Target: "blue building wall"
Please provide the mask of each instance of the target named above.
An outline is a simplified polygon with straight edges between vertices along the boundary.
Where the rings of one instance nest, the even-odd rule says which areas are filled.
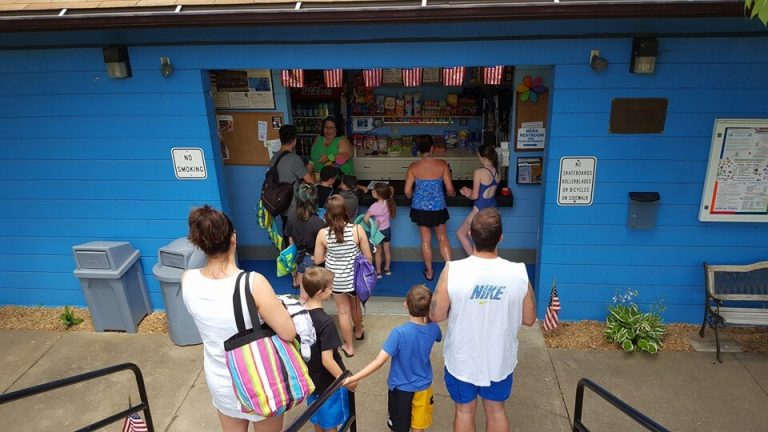
[[[553,66],[545,178],[537,282],[540,313],[544,307],[551,279],[557,278],[565,319],[602,319],[615,288],[637,288],[644,304],[663,296],[669,321],[699,321],[703,294],[701,262],[748,262],[768,257],[765,224],[699,223],[696,217],[715,117],[766,117],[768,57],[764,37],[660,37],[661,53],[655,75],[632,75],[627,71],[632,36],[594,35],[594,25],[587,22],[548,23],[352,26],[328,34],[327,28],[226,29],[205,31],[207,39],[221,44],[179,45],[175,41],[200,39],[194,30],[113,31],[4,35],[4,45],[14,45],[14,50],[0,50],[0,303],[41,305],[85,304],[78,282],[73,275],[72,245],[92,240],[126,240],[142,251],[142,263],[155,308],[163,307],[158,285],[151,273],[159,246],[185,234],[188,209],[206,202],[230,210],[238,221],[249,219],[263,176],[264,168],[223,167],[219,156],[207,69],[438,66],[501,64]],[[614,97],[667,97],[669,106],[665,133],[658,135],[612,135],[608,133],[610,102]],[[594,156],[598,158],[594,205],[587,207],[560,207],[555,203],[559,158],[572,155]],[[681,31],[703,30],[729,32],[753,29],[754,23],[730,21],[643,21],[619,20],[601,23],[604,32],[668,30],[672,24]],[[655,230],[636,232],[626,230],[627,191],[656,190],[663,197]],[[172,174],[171,147],[202,147],[210,171],[207,181],[180,181]],[[123,81],[107,79],[101,59],[101,44],[128,43],[134,77]],[[504,246],[531,241],[537,213],[520,213],[520,198],[514,209],[505,212]],[[401,246],[416,246],[416,232],[403,208],[395,226]],[[611,64],[606,71],[595,73],[587,65],[589,50],[597,48]],[[504,37],[538,33],[573,35],[583,31],[594,36],[520,40]],[[91,48],[18,49],[21,44],[55,45],[64,43],[93,44]],[[177,70],[167,80],[158,73],[160,56],[169,56]],[[347,44],[299,43],[304,40],[357,38],[364,34],[366,39]],[[246,229],[248,242],[267,244],[263,233]],[[448,228],[453,231],[467,214],[456,208]],[[403,39],[379,43],[374,40],[393,35]],[[168,46],[140,45],[149,41],[167,41]],[[488,40],[460,40],[468,35]]]

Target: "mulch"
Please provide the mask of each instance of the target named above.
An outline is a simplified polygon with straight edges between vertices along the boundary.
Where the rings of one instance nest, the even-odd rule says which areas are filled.
[[[80,324],[67,328],[60,318],[64,308],[29,307],[9,306],[0,306],[0,329],[7,330],[62,331],[95,331],[93,325],[90,313],[87,308],[70,308],[76,317],[85,320]],[[164,334],[168,333],[166,314],[162,312],[153,312],[139,323],[138,334]]]
[[[592,321],[581,321],[577,322],[563,322],[555,329],[551,331],[542,330],[548,348],[606,351],[620,350],[619,346],[604,340],[603,333],[606,327],[604,322]],[[762,353],[768,353],[768,328],[737,327],[723,328],[723,332],[735,341],[743,352]],[[682,352],[695,351],[688,340],[693,335],[697,336],[700,326],[678,323],[667,324],[667,332],[663,341],[662,351],[673,352]]]
[[[90,313],[87,308],[71,308],[75,316],[84,319],[83,323],[67,328],[60,318],[64,308],[0,306],[0,330],[67,331],[94,331]],[[605,340],[603,336],[606,323],[595,321],[580,321],[576,322],[563,322],[553,331],[542,330],[548,348],[607,351],[621,350],[618,346]],[[768,328],[730,327],[722,331],[736,342],[743,352],[768,353]],[[678,323],[668,324],[662,350],[669,352],[678,352],[695,351],[688,340],[693,335],[697,334],[699,326]],[[166,314],[162,312],[154,312],[142,320],[138,329],[138,334],[168,334]]]

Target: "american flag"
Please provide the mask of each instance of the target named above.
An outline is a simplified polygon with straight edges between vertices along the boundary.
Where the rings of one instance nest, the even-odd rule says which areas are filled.
[[[557,327],[559,322],[558,317],[558,312],[560,311],[561,307],[560,301],[557,292],[555,280],[553,278],[553,283],[548,306],[547,307],[544,320],[543,327],[545,330],[549,331],[553,330]]]
[[[330,88],[335,88],[342,87],[343,77],[343,69],[327,69],[323,71],[325,87]]]
[[[403,86],[408,87],[418,87],[422,85],[423,73],[423,69],[419,67],[415,68],[407,69],[402,69]]]
[[[372,88],[381,86],[383,75],[383,71],[380,67],[375,69],[367,69],[363,70],[363,76],[366,89],[367,88]]]
[[[302,69],[291,69],[287,70],[281,70],[281,80],[283,87],[303,87],[304,83],[304,74]]]
[[[496,66],[487,66],[483,68],[483,80],[484,84],[489,85],[499,85],[501,82],[503,73],[504,65],[498,65]]]
[[[147,432],[148,430],[147,426],[144,420],[140,417],[138,413],[135,413],[130,416],[126,418],[123,427],[122,432]]]
[[[465,72],[465,67],[462,66],[458,67],[448,67],[442,69],[442,74],[443,82],[444,86],[462,86],[463,84]]]

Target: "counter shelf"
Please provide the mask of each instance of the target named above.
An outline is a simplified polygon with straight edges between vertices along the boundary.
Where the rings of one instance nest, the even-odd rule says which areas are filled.
[[[456,196],[452,197],[446,196],[446,202],[449,207],[473,207],[473,201],[461,195],[458,191],[463,187],[472,187],[472,180],[454,180],[453,184],[456,191]],[[394,200],[398,206],[410,207],[412,201],[404,193],[405,180],[389,180],[388,183],[395,188]],[[507,186],[507,182],[503,179],[497,188],[497,192],[496,197],[497,207],[504,207],[509,208],[513,207],[514,199],[513,195],[501,195],[501,189]],[[375,202],[375,200],[370,192],[360,197],[360,206],[369,206]],[[359,179],[359,184],[367,185],[371,181],[375,181],[380,179]]]

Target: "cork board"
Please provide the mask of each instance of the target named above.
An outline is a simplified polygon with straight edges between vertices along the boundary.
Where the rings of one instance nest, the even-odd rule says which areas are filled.
[[[268,166],[270,158],[264,141],[259,140],[259,121],[266,123],[267,140],[279,139],[279,125],[283,125],[283,112],[249,112],[219,111],[217,115],[219,122],[219,136],[221,143],[223,160],[225,165],[259,165]],[[230,116],[232,121],[222,121],[222,116]]]
[[[533,103],[530,101],[520,101],[518,95],[515,117],[515,128],[513,132],[515,139],[515,151],[543,150],[539,148],[524,148],[518,145],[518,131],[522,126],[523,123],[532,122],[541,122],[544,128],[547,128],[548,98],[549,92],[539,94],[537,102]]]

